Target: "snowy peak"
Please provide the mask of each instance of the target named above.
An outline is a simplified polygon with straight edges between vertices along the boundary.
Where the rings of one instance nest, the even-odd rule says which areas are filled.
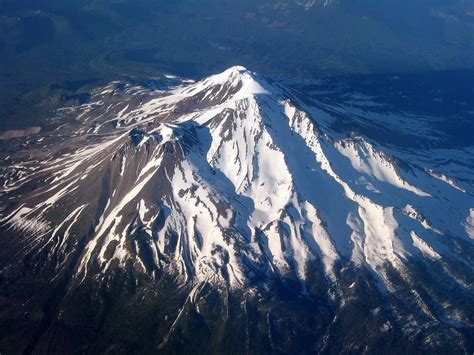
[[[228,80],[232,78],[243,76],[244,74],[250,76],[255,75],[257,74],[253,73],[245,67],[240,65],[237,65],[230,67],[224,71],[215,75],[214,75],[209,78],[215,78],[217,77],[225,79],[223,80]]]
[[[272,88],[268,82],[257,74],[252,72],[241,66],[234,66],[219,74],[210,77],[188,87],[182,91],[182,94],[199,101],[211,104],[217,104],[229,100],[238,100],[260,95],[267,95],[271,93],[275,93],[276,88]]]
[[[72,113],[81,124],[71,127],[59,145],[52,136],[37,144],[47,146],[51,156],[45,160],[39,156],[15,165],[5,174],[3,192],[7,199],[20,201],[1,210],[3,226],[21,233],[32,233],[30,246],[37,245],[65,259],[77,238],[83,238],[86,246],[75,273],[78,281],[92,276],[101,278],[115,268],[133,267],[134,271],[154,277],[165,271],[184,282],[209,282],[239,288],[257,279],[292,278],[305,287],[311,269],[318,265],[327,278],[337,283],[336,264],[346,260],[373,273],[384,290],[396,290],[389,280],[388,269],[403,273],[412,258],[433,262],[456,255],[456,244],[446,235],[465,243],[472,239],[472,197],[462,189],[454,188],[451,178],[440,179],[425,169],[407,164],[400,167],[401,158],[391,156],[376,144],[361,137],[336,138],[318,125],[319,116],[312,117],[284,95],[284,90],[243,67],[237,66],[203,80],[156,93],[131,89],[130,99],[115,100],[116,90],[107,88],[96,92],[93,103],[75,109]],[[32,190],[41,181],[47,181],[47,186]],[[25,175],[21,169],[32,169],[35,174]],[[449,217],[440,212],[447,208],[451,211]]]
[[[255,86],[257,93],[264,89],[262,87],[259,91],[258,87],[261,86],[258,82],[259,80],[263,81],[265,79],[259,78],[258,74],[253,72],[242,66],[233,66],[224,71],[220,73],[203,80],[202,82],[207,84],[214,85],[224,85],[243,86],[245,83],[249,86]]]
[[[154,341],[147,350],[182,351],[184,343],[195,344],[196,338],[210,346],[208,352],[241,351],[244,338],[247,352],[292,353],[308,339],[315,339],[312,350],[366,352],[368,339],[358,335],[371,331],[370,343],[420,339],[413,351],[433,352],[428,344],[458,344],[463,332],[472,328],[473,310],[470,302],[474,281],[474,188],[471,168],[472,150],[443,151],[403,149],[364,136],[364,131],[334,131],[329,122],[373,119],[376,128],[389,121],[394,131],[417,127],[416,116],[394,117],[378,105],[374,116],[369,115],[372,105],[357,109],[321,91],[315,98],[308,91],[321,89],[312,80],[308,89],[268,80],[238,65],[199,82],[167,77],[165,87],[114,82],[91,92],[91,100],[80,106],[63,108],[57,112],[63,123],[55,132],[9,141],[0,160],[6,163],[0,168],[0,278],[7,297],[21,296],[14,301],[16,328],[22,331],[29,316],[35,334],[39,323],[38,310],[47,309],[57,318],[45,332],[45,350],[58,329],[69,329],[59,348],[75,329],[94,329],[83,349],[98,338],[94,330],[107,327],[105,339],[123,339],[123,326],[111,337],[109,324],[125,318],[124,326],[137,325],[133,338],[143,341],[142,329],[152,329],[146,338]],[[130,350],[128,340],[123,348],[108,345],[97,352]],[[213,339],[222,338],[224,347],[214,347]],[[344,338],[330,338],[337,327]],[[328,344],[348,344],[331,350]],[[75,328],[68,323],[80,318]],[[233,340],[236,348],[226,346]]]

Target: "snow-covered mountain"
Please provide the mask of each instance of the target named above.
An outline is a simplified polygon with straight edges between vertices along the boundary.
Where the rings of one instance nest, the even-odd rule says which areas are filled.
[[[471,165],[457,163],[473,152],[466,150],[437,151],[438,156],[430,156],[427,151],[396,148],[354,132],[339,133],[332,129],[331,120],[360,122],[362,115],[353,107],[313,103],[300,89],[269,80],[237,66],[198,82],[184,81],[170,77],[168,89],[152,89],[116,82],[93,92],[89,103],[57,111],[65,124],[51,134],[22,140],[6,149],[2,174],[0,234],[3,247],[0,264],[6,305],[10,304],[9,294],[22,301],[20,310],[12,308],[0,318],[33,332],[26,351],[46,349],[78,350],[85,344],[93,351],[122,350],[139,342],[142,350],[187,351],[194,343],[202,352],[243,350],[249,352],[368,351],[398,342],[401,350],[442,351],[451,347],[466,352],[472,347],[474,203]],[[103,337],[95,338],[87,331],[72,342],[72,334],[85,324]],[[432,134],[422,120],[412,121],[421,136]],[[126,324],[136,327],[123,340],[116,337]],[[49,287],[41,296],[33,295],[26,287]],[[20,330],[9,332],[10,340],[22,334]],[[407,123],[392,130],[413,129]],[[140,329],[150,324],[140,340]],[[386,124],[395,125],[407,117]]]

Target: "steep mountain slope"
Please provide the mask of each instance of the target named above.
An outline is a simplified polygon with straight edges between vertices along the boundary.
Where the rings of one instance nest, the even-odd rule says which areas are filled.
[[[168,90],[150,90],[117,82],[92,93],[91,103],[59,111],[60,117],[72,117],[65,126],[36,140],[18,140],[18,145],[5,148],[8,165],[2,170],[1,257],[2,300],[5,311],[0,314],[3,337],[0,346],[11,350],[19,337],[28,336],[25,351],[182,351],[312,352],[360,351],[377,349],[439,351],[454,348],[464,353],[472,349],[474,204],[472,178],[460,180],[441,172],[414,153],[385,147],[358,134],[342,135],[331,130],[326,113],[303,102],[304,93],[267,80],[240,66],[198,82],[183,82]],[[7,324],[16,324],[7,332]]]

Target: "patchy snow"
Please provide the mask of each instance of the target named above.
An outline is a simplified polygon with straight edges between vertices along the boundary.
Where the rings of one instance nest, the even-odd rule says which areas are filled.
[[[49,223],[39,217],[31,215],[34,210],[26,207],[22,207],[17,211],[14,214],[7,222],[15,229],[24,232],[31,233],[35,235],[41,234],[47,232],[50,228]]]
[[[96,92],[97,102],[81,108],[80,123],[94,122],[91,132],[83,127],[76,134],[94,138],[94,143],[44,161],[38,171],[28,171],[27,166],[17,165],[12,179],[6,179],[2,192],[9,193],[45,174],[49,179],[45,185],[31,194],[31,201],[41,201],[32,206],[30,201],[12,211],[2,208],[2,223],[9,223],[12,228],[42,234],[57,249],[64,249],[65,242],[81,219],[86,203],[81,202],[68,210],[64,218],[51,229],[48,217],[65,206],[64,201],[80,198],[96,176],[104,181],[104,193],[111,193],[106,204],[87,201],[88,209],[97,204],[93,221],[95,228],[80,262],[78,273],[86,276],[91,262],[97,256],[102,272],[116,260],[123,266],[129,260],[145,273],[147,262],[141,256],[147,248],[157,268],[168,267],[185,280],[201,285],[205,282],[228,283],[233,287],[242,287],[250,276],[249,269],[280,275],[297,275],[303,285],[308,276],[308,266],[315,260],[320,261],[328,279],[335,281],[334,267],[340,258],[351,259],[355,264],[368,269],[382,282],[387,282],[385,271],[387,263],[401,271],[409,255],[423,255],[430,259],[439,259],[449,247],[443,241],[444,235],[474,239],[474,212],[471,195],[455,179],[409,163],[404,152],[381,146],[362,137],[334,137],[325,128],[331,112],[347,114],[342,106],[306,112],[286,97],[284,90],[242,67],[237,66],[198,82],[186,83],[168,91],[142,97],[136,102],[107,103],[100,95],[114,95],[113,85]],[[128,237],[138,230],[146,237],[142,244]],[[370,98],[353,96],[351,100],[362,100],[367,108],[372,105]],[[418,154],[420,164],[429,161],[429,154]],[[112,240],[116,246],[112,256],[106,250]],[[103,116],[89,117],[99,107]],[[463,155],[458,151],[455,161],[462,161]],[[402,118],[394,118],[394,125],[403,123]],[[130,133],[140,141],[131,142]],[[136,128],[141,133],[138,137],[132,132]],[[351,113],[356,115],[358,108],[353,106]]]
[[[466,219],[464,225],[465,230],[468,236],[472,239],[474,239],[474,208],[472,208],[469,210],[469,214]]]
[[[410,234],[413,239],[414,246],[416,247],[425,254],[428,255],[434,259],[441,259],[441,257],[432,247],[416,234],[413,230]]]

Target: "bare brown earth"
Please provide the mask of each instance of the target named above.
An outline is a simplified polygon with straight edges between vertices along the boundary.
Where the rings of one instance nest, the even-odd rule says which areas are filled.
[[[9,130],[1,132],[0,133],[0,140],[4,140],[14,138],[23,137],[33,135],[40,133],[41,129],[41,127],[30,127],[25,129],[19,130]]]

